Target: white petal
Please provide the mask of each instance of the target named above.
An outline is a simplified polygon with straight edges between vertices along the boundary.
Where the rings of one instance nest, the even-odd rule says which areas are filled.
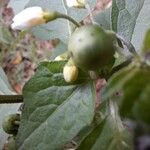
[[[20,24],[12,23],[11,26],[12,29],[15,30],[19,30],[28,29],[27,25],[24,23],[25,24]]]
[[[46,21],[43,18],[43,11],[41,7],[29,7],[22,11],[13,18],[13,24],[11,25],[12,29],[18,29],[20,30],[32,27],[36,25],[38,25],[43,23]]]
[[[27,8],[22,11],[16,15],[13,19],[14,22],[20,20],[20,19],[23,20],[29,19],[34,17],[38,17],[38,15],[43,13],[43,11],[41,7],[31,7]]]

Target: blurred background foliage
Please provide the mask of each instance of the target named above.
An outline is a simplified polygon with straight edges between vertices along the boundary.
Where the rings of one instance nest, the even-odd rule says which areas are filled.
[[[22,32],[12,31],[10,27],[11,22],[12,24],[12,19],[14,15],[14,12],[12,8],[8,7],[9,0],[1,0],[0,3],[0,63],[4,70],[7,76],[9,81],[13,88],[17,93],[21,93],[23,85],[30,79],[36,69],[37,64],[45,59],[49,59],[51,56],[53,49],[58,45],[59,41],[58,39],[54,40],[42,40],[32,35],[30,31]],[[109,7],[111,4],[111,0],[98,0],[98,1],[93,13],[95,14],[106,7]],[[87,17],[84,21],[86,22],[84,23],[89,23],[91,18]]]
[[[52,49],[59,42],[56,40],[52,40],[42,41],[37,38],[36,38],[30,33],[25,31],[23,32],[12,31],[10,27],[12,20],[14,14],[12,9],[7,7],[8,1],[9,0],[4,0],[0,1],[0,63],[6,73],[9,80],[9,81],[14,89],[17,93],[21,93],[22,88],[25,83],[34,73],[37,64],[44,59],[46,59],[50,57]]]

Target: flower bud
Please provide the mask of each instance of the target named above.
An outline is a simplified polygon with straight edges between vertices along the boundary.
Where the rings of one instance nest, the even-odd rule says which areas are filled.
[[[63,73],[65,81],[71,83],[69,82],[73,82],[77,79],[78,75],[78,68],[73,64],[69,64],[69,62],[64,66],[63,71]]]
[[[85,8],[85,0],[66,0],[67,6],[70,7],[83,8]]]
[[[60,56],[57,56],[54,60],[56,61],[67,60],[65,59],[59,55]]]
[[[62,54],[58,56],[53,60],[57,61],[63,61],[64,59],[64,61],[69,59],[69,55],[68,52],[69,51],[65,52]]]
[[[49,12],[43,11],[41,7],[37,7],[38,6],[34,7],[30,7],[25,9],[18,14],[13,18],[13,23],[11,24],[11,28],[14,30],[21,30],[31,28],[31,27],[45,23],[47,23],[49,21],[53,20],[57,18],[57,12]]]

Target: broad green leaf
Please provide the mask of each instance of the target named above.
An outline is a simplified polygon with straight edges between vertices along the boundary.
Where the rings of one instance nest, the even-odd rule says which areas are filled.
[[[111,30],[111,8],[107,8],[109,9],[106,9],[102,11],[95,15],[97,16],[94,17],[94,21],[104,28],[104,29],[109,30]]]
[[[89,77],[82,72],[80,72],[77,81],[73,84],[69,84],[64,81],[62,72],[64,66],[66,62],[62,61],[58,62],[57,60],[52,62],[45,62],[40,65],[35,75],[25,86],[23,91],[24,99],[24,105],[25,103],[24,109],[22,113],[21,123],[17,137],[17,141],[19,149],[23,149],[34,150],[41,149],[45,150],[62,149],[64,145],[74,137],[75,137],[80,130],[91,123],[94,115],[95,91],[92,81],[89,81]]]
[[[7,116],[9,114],[17,112],[17,110],[20,104],[0,104],[0,148],[1,150],[3,146],[6,141],[6,140],[8,136],[3,130],[2,127],[2,121],[6,115]],[[15,94],[12,90],[12,89],[9,83],[8,82],[7,78],[2,68],[0,66],[0,95],[6,95],[4,94],[10,95]]]
[[[143,53],[145,53],[150,52],[150,29],[149,29],[146,34],[143,45],[142,52]]]
[[[145,65],[140,65],[144,67],[134,66],[132,65],[121,70],[117,73],[113,75],[111,79],[108,81],[108,85],[105,88],[103,92],[103,98],[105,99],[109,99],[107,98],[111,97],[118,92],[121,92],[122,94],[121,98],[119,100],[120,107],[119,110],[121,114],[123,117],[127,117],[133,119],[139,120],[145,122],[149,124],[150,122],[150,118],[148,114],[150,114],[149,110],[150,104],[150,94],[149,90],[150,84],[150,67]]]
[[[126,39],[131,41],[137,50],[141,50],[140,49],[142,45],[143,39],[146,32],[149,28],[150,26],[150,16],[149,18],[150,10],[150,1],[148,0],[113,0],[112,11],[112,17],[111,15],[112,21],[112,29],[120,35]]]
[[[78,146],[82,144],[80,143],[92,132],[94,131],[92,130],[96,130],[94,129],[98,127],[96,126],[103,122],[106,118],[107,115],[108,117],[108,106],[107,108],[108,104],[108,101],[106,101],[100,104],[102,105],[98,106],[100,107],[96,109],[95,112],[94,118],[91,124],[83,128],[77,135],[74,139],[73,139],[76,144],[76,147],[80,147]]]
[[[134,115],[134,117],[140,120],[142,120],[150,124],[150,114],[149,116],[150,112],[150,108],[149,110],[150,106],[150,85],[148,84],[147,86],[143,88],[143,92],[140,94],[139,101],[135,102],[134,106],[133,107],[132,111]]]
[[[57,38],[66,43],[67,43],[69,36],[70,28],[68,25],[68,21],[63,19],[58,19],[56,20],[51,22],[45,25],[42,25],[34,28],[33,31],[34,35],[38,36],[39,38],[46,39],[53,39]],[[77,21],[79,22],[85,18],[89,14],[87,10],[88,9],[86,9],[68,8],[66,5],[65,0],[42,0],[44,1],[38,0],[30,0],[26,7],[35,6],[39,6],[43,8],[43,9],[50,10],[55,10],[60,12],[63,13],[67,14],[73,18]],[[96,0],[87,0],[87,2],[91,8],[92,10],[95,6]]]
[[[132,149],[131,138],[131,137],[128,132],[123,125],[121,120],[119,116],[117,110],[118,112],[117,106],[114,102],[110,102],[110,103],[107,107],[108,114],[107,114],[106,118],[95,127],[87,136],[81,143],[79,147],[78,146],[78,150],[117,150],[128,150]]]
[[[123,88],[123,95],[122,102],[121,106],[120,111],[123,116],[128,117],[135,118],[146,122],[150,124],[150,118],[148,114],[150,114],[150,91],[149,93],[150,89],[150,68],[144,68],[142,69],[138,69],[138,70],[134,76],[133,76],[129,79],[127,81],[124,85]]]
[[[61,41],[59,41],[58,45],[53,49],[51,57],[52,60],[59,55],[63,54],[66,50],[67,52],[67,48],[68,49],[66,44]]]
[[[128,80],[129,79],[133,76],[135,75],[136,71],[135,69],[134,71],[134,67],[128,67],[126,68],[121,70],[114,74],[108,81],[108,83],[103,91],[103,99],[106,100],[111,97],[115,94],[122,89],[122,87]]]

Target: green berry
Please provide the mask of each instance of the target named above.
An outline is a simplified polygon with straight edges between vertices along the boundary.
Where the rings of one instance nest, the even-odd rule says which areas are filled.
[[[103,30],[100,26],[96,25],[85,25],[75,30],[73,34],[71,36],[68,45],[68,49],[70,53],[71,57],[77,66],[82,69],[87,70],[96,70],[104,67],[108,65],[114,57],[115,50],[114,45],[114,34],[113,34],[110,32]]]
[[[20,121],[20,115],[18,114],[11,114],[7,116],[6,116],[3,121],[2,126],[4,131],[9,134],[15,134],[13,135],[17,134],[17,133],[19,126],[18,122]]]

